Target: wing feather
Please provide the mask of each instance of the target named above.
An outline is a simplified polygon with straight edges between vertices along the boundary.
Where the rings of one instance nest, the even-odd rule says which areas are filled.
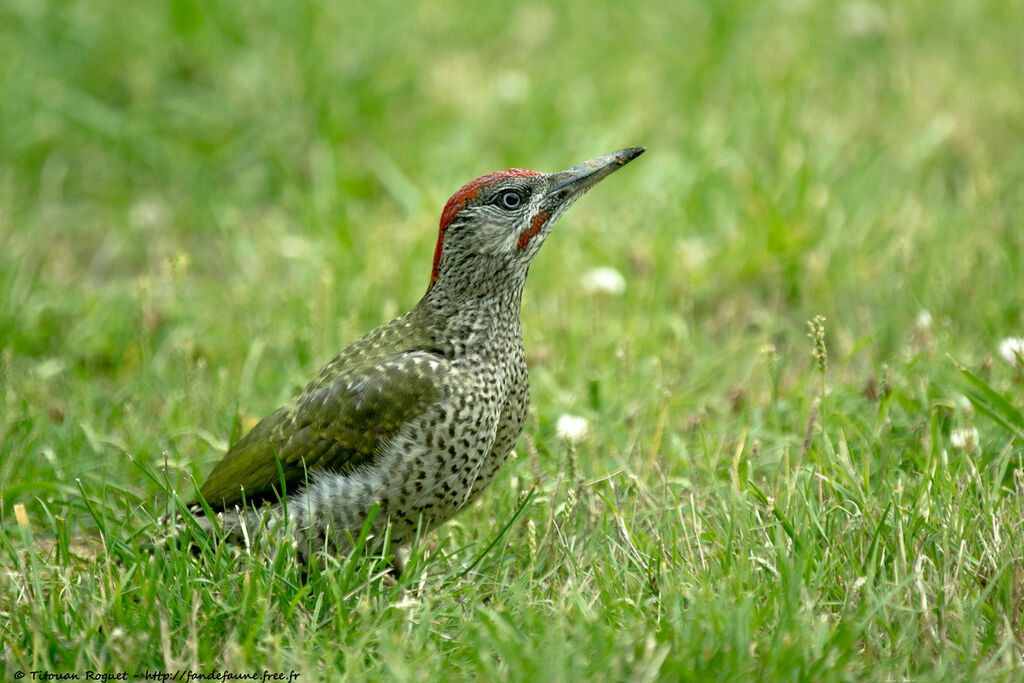
[[[289,492],[301,487],[314,471],[323,470],[341,473],[372,464],[384,445],[391,441],[405,423],[417,417],[441,398],[448,363],[442,356],[426,351],[410,351],[396,354],[380,362],[335,373],[333,377],[319,376],[291,403],[266,417],[232,447],[203,484],[200,493],[213,508],[222,509],[243,501],[278,500],[282,472]]]

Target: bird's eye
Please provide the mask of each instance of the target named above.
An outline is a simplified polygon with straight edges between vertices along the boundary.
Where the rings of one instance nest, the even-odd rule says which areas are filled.
[[[520,207],[524,200],[523,194],[516,190],[506,190],[498,195],[497,202],[500,207],[510,211]]]

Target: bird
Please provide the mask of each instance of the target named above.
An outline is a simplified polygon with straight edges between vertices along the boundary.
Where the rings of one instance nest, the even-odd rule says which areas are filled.
[[[529,406],[529,381],[520,322],[521,300],[530,265],[561,215],[590,188],[643,153],[644,147],[631,147],[585,161],[560,172],[546,173],[517,168],[491,172],[461,186],[443,206],[427,291],[411,310],[358,338],[336,354],[290,402],[265,417],[231,447],[205,480],[189,509],[202,530],[245,542],[259,532],[279,535],[283,527],[305,563],[319,550],[344,555],[373,513],[372,536],[382,540],[387,529],[392,548],[398,548],[443,523],[474,501],[490,484],[522,433]],[[401,570],[397,551],[393,559],[398,574]]]

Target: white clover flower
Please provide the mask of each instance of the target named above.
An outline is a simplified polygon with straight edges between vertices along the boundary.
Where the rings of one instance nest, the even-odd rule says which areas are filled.
[[[1024,338],[1020,337],[1008,337],[1003,339],[999,346],[999,353],[1007,362],[1019,367],[1021,362],[1018,356],[1024,357]]]
[[[848,35],[858,37],[868,37],[883,34],[886,29],[887,18],[883,9],[874,3],[861,0],[856,0],[846,3],[840,8],[839,17],[839,27],[842,32]]]
[[[917,315],[915,321],[916,326],[921,329],[924,330],[931,328],[933,320],[929,311],[925,310],[921,310]]]
[[[679,256],[686,268],[690,270],[696,270],[703,266],[710,256],[709,249],[704,240],[697,238],[682,239],[678,244]]]
[[[963,413],[967,415],[972,415],[974,412],[974,405],[966,395],[960,394],[956,400],[958,406]]]
[[[586,293],[591,294],[621,295],[626,290],[626,281],[623,275],[613,267],[597,267],[585,273],[581,279],[581,286]]]
[[[129,210],[129,220],[133,227],[140,229],[146,229],[155,228],[167,222],[170,212],[168,206],[160,200],[151,198],[139,200],[133,203]]]
[[[970,451],[977,448],[979,441],[979,435],[977,429],[973,428],[965,428],[953,430],[950,435],[950,440],[953,447],[961,450]]]
[[[420,605],[420,601],[407,595],[403,595],[402,599],[397,602],[392,604],[392,608],[400,610],[412,610]]]
[[[506,70],[499,74],[495,84],[496,93],[499,99],[508,102],[519,102],[525,100],[529,93],[531,85],[529,76],[524,71],[518,70]]]
[[[579,444],[586,436],[589,430],[589,424],[586,418],[568,414],[563,414],[558,419],[556,426],[556,434],[557,438],[573,445]]]

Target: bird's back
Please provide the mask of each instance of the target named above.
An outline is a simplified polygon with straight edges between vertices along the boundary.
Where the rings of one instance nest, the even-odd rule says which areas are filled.
[[[223,509],[243,502],[277,501],[281,494],[281,481],[290,492],[305,484],[309,476],[321,469],[341,473],[372,462],[382,443],[395,436],[403,423],[417,415],[439,397],[439,380],[448,364],[414,310],[379,327],[343,348],[292,401],[267,416],[230,448],[201,487],[200,494],[215,509]],[[423,363],[428,357],[436,362]]]

